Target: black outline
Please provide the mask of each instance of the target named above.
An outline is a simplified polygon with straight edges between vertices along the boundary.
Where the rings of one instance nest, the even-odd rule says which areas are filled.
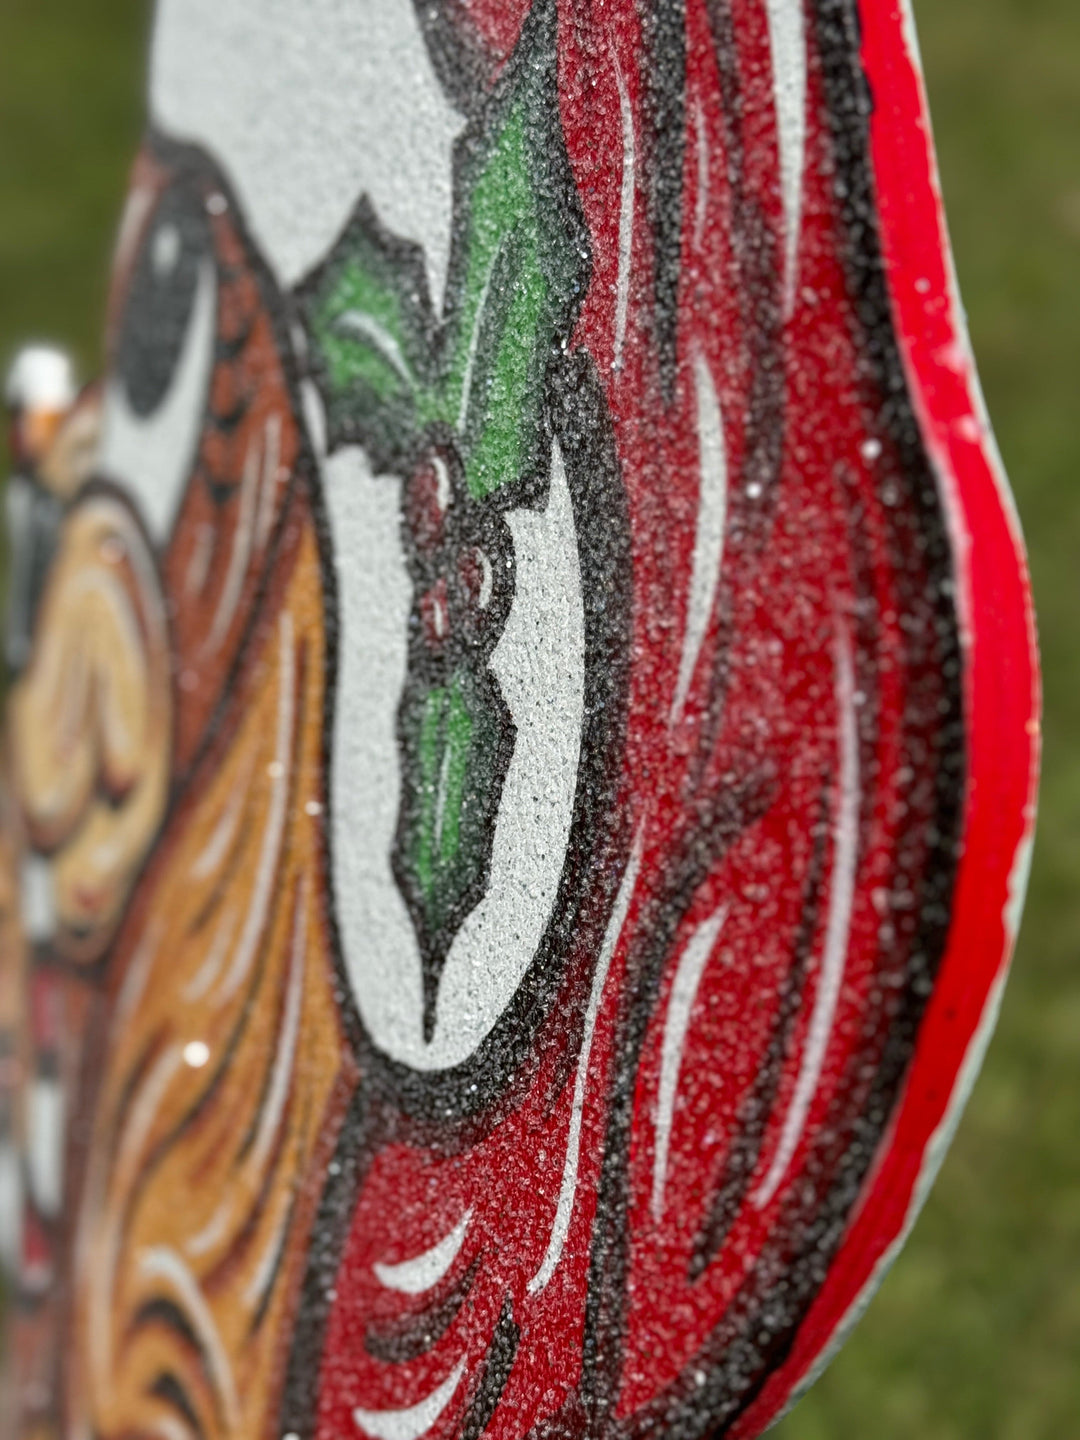
[[[689,832],[677,876],[656,899],[647,949],[632,958],[637,983],[623,1014],[587,1301],[583,1406],[544,1423],[538,1433],[648,1435],[663,1433],[687,1440],[729,1427],[788,1353],[844,1228],[897,1097],[945,941],[961,826],[965,763],[959,641],[953,600],[951,544],[940,497],[913,411],[894,330],[877,233],[867,133],[869,108],[859,60],[857,0],[814,0],[813,14],[837,165],[843,179],[842,223],[861,354],[869,359],[866,403],[877,431],[891,437],[901,464],[879,481],[899,486],[908,503],[898,509],[896,572],[909,583],[919,633],[912,638],[914,670],[934,670],[926,693],[913,692],[905,720],[918,735],[932,705],[947,708],[934,722],[933,841],[897,858],[896,879],[918,890],[913,923],[891,943],[903,958],[905,980],[897,1005],[879,1015],[883,1044],[873,1084],[861,1093],[861,1111],[817,1156],[820,1173],[833,1176],[825,1196],[793,1197],[759,1268],[781,1267],[783,1291],[760,1285],[756,1271],[704,1347],[667,1391],[624,1424],[614,1423],[625,1278],[625,1187],[629,1140],[629,1102],[659,970],[697,879],[768,803],[772,777],[764,771],[749,778],[741,792],[715,797],[703,831]],[[519,1075],[560,988],[572,997],[568,1015],[579,1022],[591,959],[627,858],[627,826],[615,802],[625,728],[631,565],[626,510],[610,421],[592,359],[580,352],[552,362],[542,448],[558,437],[566,459],[581,553],[587,609],[587,721],[572,834],[556,912],[542,946],[508,1009],[469,1062],[436,1075],[422,1075],[381,1055],[364,1034],[353,1009],[331,905],[327,921],[343,986],[342,1004],[365,1080],[344,1123],[312,1235],[303,1301],[294,1334],[282,1413],[284,1427],[307,1434],[314,1421],[328,1276],[334,1277],[363,1174],[380,1145],[391,1136],[452,1148],[467,1145],[493,1123],[510,1078]],[[305,447],[300,461],[319,535],[327,613],[327,698],[323,732],[326,797],[330,792],[337,631],[331,541],[310,455]],[[758,463],[775,482],[783,431],[774,427],[776,394],[762,402]],[[286,330],[288,301],[274,292],[277,308],[267,303],[294,403],[299,390]],[[723,36],[724,0],[707,0],[729,116]],[[504,1305],[507,1359],[493,1405],[512,1364],[518,1330]],[[231,688],[231,677],[199,750],[209,747]],[[330,814],[321,858],[332,893]],[[859,634],[860,684],[873,647]],[[229,201],[256,270],[262,265]],[[764,334],[775,334],[776,318],[762,314]],[[761,384],[769,380],[769,364],[757,357]],[[236,669],[248,650],[249,633],[237,650]],[[211,161],[215,186],[229,194]],[[192,147],[174,147],[190,163]],[[663,292],[658,249],[657,297]],[[268,271],[259,272],[265,300]]]
[[[414,9],[421,27],[429,56],[439,82],[447,96],[459,111],[469,117],[482,107],[494,79],[496,67],[470,17],[465,0],[413,0]]]
[[[643,165],[648,223],[653,243],[653,324],[659,361],[661,391],[668,406],[674,401],[679,366],[677,350],[682,251],[686,116],[686,0],[647,0],[642,6]]]
[[[606,403],[593,367],[563,353],[578,306],[585,294],[585,271],[572,309],[561,317],[548,367],[533,453],[521,476],[488,495],[483,505],[494,517],[511,508],[546,504],[552,439],[562,444],[577,529],[586,618],[586,716],[569,849],[553,913],[541,943],[513,999],[473,1055],[459,1066],[424,1072],[382,1053],[354,1011],[358,1056],[367,1084],[426,1129],[476,1117],[502,1096],[510,1076],[519,1069],[559,985],[568,952],[582,953],[595,924],[592,897],[604,894],[600,918],[604,923],[618,884],[611,872],[612,836],[622,828],[614,804],[625,726],[631,575],[628,516]],[[527,18],[515,52],[484,106],[454,150],[454,194],[470,194],[469,176],[486,157],[485,128],[498,122],[514,95],[519,69],[532,65],[537,47],[554,55],[556,15],[552,0],[537,0]],[[564,144],[552,156],[542,148],[551,128],[545,115],[545,134],[528,138],[534,164],[544,172],[533,177],[547,203],[558,208],[562,227],[585,258],[589,239]],[[438,352],[451,343],[457,316],[455,296],[465,277],[468,211],[458,207],[447,289],[448,313],[435,346]],[[359,223],[409,266],[420,295],[420,251],[372,226],[373,213],[363,200],[345,230]],[[435,433],[418,438],[420,450],[378,453],[398,473],[445,437]],[[293,292],[301,309],[323,280],[329,259],[304,278]],[[327,793],[332,795],[332,696],[328,704]],[[372,438],[364,425],[341,434],[366,447]],[[332,861],[333,811],[325,824],[328,863]],[[625,839],[614,846],[620,873],[627,849]],[[351,992],[351,979],[336,946],[343,984]],[[554,68],[545,80],[557,111]],[[584,933],[579,918],[591,916]]]
[[[358,1018],[358,1056],[367,1089],[398,1110],[424,1134],[436,1135],[483,1114],[503,1094],[508,1079],[520,1068],[558,990],[571,952],[591,967],[629,850],[625,823],[617,803],[626,720],[632,572],[626,502],[602,389],[591,360],[577,352],[554,367],[549,384],[548,432],[560,441],[574,513],[585,611],[585,717],[570,840],[553,913],[539,947],[511,1002],[469,1060],[442,1071],[422,1072],[385,1054],[366,1033]],[[348,970],[340,957],[342,983],[352,995]],[[327,756],[327,792],[333,790]],[[584,1009],[584,988],[576,1006]],[[328,850],[333,830],[327,825]]]
[[[211,225],[197,175],[185,172],[163,192],[147,218],[132,269],[110,367],[122,384],[133,412],[144,421],[160,407],[170,389],[190,325],[198,287],[200,266],[207,258],[216,264]],[[172,225],[181,240],[175,267],[164,280],[156,274],[152,243],[163,225]]]
[[[466,399],[467,432],[460,437],[444,424],[420,429],[413,399],[404,383],[389,403],[365,383],[353,382],[344,392],[336,386],[318,346],[308,346],[307,368],[326,404],[330,450],[349,442],[363,446],[376,472],[395,474],[407,484],[429,457],[441,456],[450,476],[451,502],[437,556],[427,555],[404,503],[402,532],[414,591],[406,683],[398,711],[397,736],[404,778],[391,867],[413,923],[422,965],[424,1039],[429,1042],[435,1030],[439,984],[449,951],[460,926],[486,893],[501,794],[513,751],[515,728],[488,662],[508,616],[512,594],[512,542],[502,514],[512,507],[546,505],[552,436],[545,411],[552,357],[565,351],[590,276],[589,239],[558,118],[556,9],[551,0],[537,0],[528,14],[513,56],[458,143],[453,156],[454,223],[444,316],[437,320],[432,311],[421,249],[385,230],[367,196],[361,198],[334,247],[294,290],[294,302],[310,324],[357,251],[397,301],[404,355],[418,382],[428,388],[443,380],[460,355],[466,319],[482,322]],[[466,477],[469,458],[489,421],[488,391],[495,357],[505,337],[515,290],[508,272],[504,283],[484,283],[493,300],[480,317],[467,317],[461,301],[474,267],[472,196],[492,153],[491,141],[519,105],[526,107],[524,141],[537,208],[546,219],[538,225],[536,262],[544,287],[540,342],[529,362],[533,382],[526,386],[520,471],[484,495],[472,495]],[[434,898],[421,887],[411,856],[428,792],[420,782],[418,729],[427,695],[459,681],[470,692],[473,722],[486,731],[491,763],[471,779],[462,852],[439,879]],[[470,608],[453,575],[458,554],[475,546],[492,555],[500,583],[484,624],[468,624]],[[426,641],[420,606],[438,584],[445,587],[452,627],[445,646]],[[511,229],[494,255],[493,268],[507,272],[520,237]]]
[[[365,1329],[364,1349],[376,1360],[389,1364],[407,1363],[426,1353],[436,1345],[452,1324],[470,1292],[480,1265],[480,1256],[476,1256],[463,1275],[449,1287],[443,1286],[421,1309],[409,1312],[389,1322],[370,1321]]]
[[[882,1045],[872,1083],[850,1074],[802,1172],[809,1183],[792,1192],[756,1267],[708,1340],[671,1385],[623,1423],[611,1419],[619,1390],[625,1269],[629,1104],[655,988],[646,984],[634,998],[632,978],[617,1043],[621,1071],[611,1087],[612,1108],[605,1151],[588,1296],[583,1390],[588,1418],[585,1434],[644,1440],[662,1434],[672,1440],[694,1440],[725,1433],[784,1361],[829,1266],[893,1112],[947,937],[962,822],[966,768],[959,635],[954,603],[952,548],[942,500],[914,414],[893,323],[878,235],[868,133],[871,106],[859,56],[857,0],[815,0],[812,23],[822,61],[834,157],[841,176],[839,222],[848,239],[842,249],[855,306],[855,341],[867,364],[864,396],[871,432],[889,436],[899,454],[900,466],[881,465],[877,481],[907,498],[895,511],[895,574],[907,590],[909,665],[916,681],[907,698],[907,732],[916,744],[928,727],[937,749],[916,782],[933,786],[932,810],[896,858],[892,887],[917,894],[907,920],[895,911],[893,934],[880,937],[883,952],[899,959],[904,980],[896,1001],[880,1000],[876,1026]],[[869,696],[861,720],[861,747],[865,747],[874,716],[873,650],[863,626],[859,635],[858,684]],[[733,59],[724,50],[726,0],[708,0],[721,75],[733,72]],[[643,924],[648,955],[661,950],[685,904],[673,914],[659,907],[656,931]],[[858,553],[860,516],[849,516]],[[629,975],[640,970],[643,957],[631,957]],[[829,1176],[823,1196],[813,1176]],[[851,1119],[851,1096],[861,1106]]]

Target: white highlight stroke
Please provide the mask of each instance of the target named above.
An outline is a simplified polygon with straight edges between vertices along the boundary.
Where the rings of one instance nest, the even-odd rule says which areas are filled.
[[[255,532],[255,548],[261,551],[266,545],[275,516],[274,503],[279,481],[287,477],[288,471],[281,466],[282,418],[280,411],[273,411],[264,425],[263,444],[263,461],[260,481]]]
[[[457,1388],[465,1368],[464,1357],[443,1383],[422,1401],[410,1407],[393,1410],[370,1410],[358,1407],[353,1410],[353,1418],[356,1425],[378,1440],[416,1440],[434,1425],[445,1409]]]
[[[254,437],[250,442],[246,453],[241,482],[239,510],[229,564],[219,601],[210,627],[199,653],[204,657],[215,654],[225,639],[233,622],[242,594],[253,546],[256,517],[257,491],[262,459],[262,441]]]
[[[352,333],[368,341],[377,349],[398,375],[415,392],[416,386],[412,372],[402,353],[398,343],[391,333],[374,318],[364,312],[352,309],[341,315],[336,323],[338,328]]]
[[[224,979],[217,1003],[223,1003],[233,995],[245,979],[255,956],[271,900],[284,832],[289,785],[288,766],[295,724],[295,675],[294,630],[291,612],[283,611],[279,623],[279,648],[280,666],[276,744],[270,788],[271,792],[250,905],[230,968]]]
[[[708,625],[722,565],[726,520],[728,477],[722,414],[719,399],[708,362],[699,348],[694,350],[693,369],[697,408],[700,483],[698,513],[684,638],[678,679],[671,714],[671,723],[676,723],[681,716]]]
[[[623,158],[619,224],[618,261],[613,360],[613,369],[621,369],[627,319],[633,234],[636,179],[636,146],[632,112],[624,77],[613,47],[612,56],[619,98],[623,145]]]
[[[93,1157],[87,1188],[85,1209],[88,1214],[103,1217],[104,1223],[98,1241],[91,1248],[89,1227],[81,1229],[77,1241],[77,1262],[80,1272],[98,1277],[98,1283],[91,1287],[90,1351],[92,1367],[101,1378],[110,1373],[112,1365],[114,1316],[112,1306],[120,1249],[123,1214],[105,1207],[106,1169],[101,1157]],[[128,1185],[168,1089],[183,1063],[181,1048],[169,1045],[152,1065],[131,1105],[127,1127],[118,1148],[112,1172],[118,1191]]]
[[[468,415],[476,362],[481,338],[489,293],[498,267],[506,248],[505,239],[495,252],[489,265],[476,306],[462,381],[458,417],[458,431],[464,433]]]
[[[26,1097],[28,1141],[26,1149],[26,1161],[30,1190],[41,1211],[50,1218],[58,1217],[62,1208],[63,1194],[66,1109],[63,1090],[59,1080],[37,1077],[28,1087]]]
[[[147,1280],[161,1279],[167,1283],[181,1304],[185,1316],[198,1336],[207,1359],[217,1393],[221,1400],[227,1424],[232,1428],[239,1424],[239,1400],[230,1360],[205,1296],[196,1278],[176,1252],[166,1245],[146,1248],[139,1257],[138,1268],[140,1276]]]
[[[660,1078],[658,1092],[652,1199],[651,1206],[654,1219],[659,1221],[663,1212],[669,1150],[676,1094],[686,1036],[695,999],[705,968],[727,916],[729,907],[724,905],[697,927],[680,956],[667,1008],[662,1045]]]
[[[20,896],[23,926],[28,939],[32,941],[46,941],[54,937],[57,927],[55,891],[52,861],[40,856],[28,854],[22,858],[20,873]]]
[[[251,1306],[258,1308],[264,1299],[277,1273],[283,1250],[286,1244],[293,1213],[290,1197],[286,1196],[285,1202],[280,1207],[280,1213],[247,1286],[243,1293],[244,1300]]]
[[[781,188],[785,221],[785,314],[790,314],[794,300],[800,232],[806,140],[807,62],[803,0],[766,0],[770,39],[780,156]]]
[[[248,1164],[256,1176],[262,1172],[278,1132],[290,1093],[300,1028],[304,985],[306,953],[305,945],[310,878],[305,875],[296,901],[285,1006],[281,1027],[276,1040],[276,1053],[266,1098]]]
[[[465,1213],[451,1232],[435,1245],[413,1258],[396,1264],[376,1263],[373,1267],[377,1279],[387,1288],[409,1295],[418,1295],[432,1288],[449,1272],[461,1249],[472,1215],[471,1207]]]
[[[216,1246],[226,1237],[234,1208],[234,1196],[230,1193],[222,1201],[206,1226],[186,1241],[184,1247],[187,1254],[196,1258],[205,1254]]]
[[[858,856],[859,775],[858,766],[858,739],[851,641],[842,625],[838,633],[836,691],[839,720],[839,801],[834,838],[834,858],[826,932],[820,976],[800,1071],[774,1159],[753,1200],[756,1206],[763,1209],[775,1195],[799,1143],[820,1076],[832,1028],[846,962]]]
[[[235,838],[244,805],[246,801],[253,765],[249,762],[244,781],[233,788],[226,804],[208,840],[193,861],[189,873],[192,879],[198,881],[206,880],[218,871]]]
[[[697,191],[695,208],[694,239],[695,248],[700,248],[703,241],[709,200],[709,166],[710,160],[704,108],[699,99],[695,106],[696,159],[697,169]]]
[[[237,917],[235,911],[227,909],[221,918],[214,932],[203,962],[194,976],[190,979],[181,992],[181,998],[186,1001],[194,1002],[203,998],[216,982],[219,977],[237,930]]]
[[[642,857],[643,835],[639,829],[608,925],[593,980],[576,1076],[563,1177],[548,1246],[541,1265],[527,1285],[528,1292],[532,1295],[543,1290],[552,1277],[561,1258],[568,1234],[576,1191],[582,1117],[592,1044],[602,996],[613,956],[627,916]]]

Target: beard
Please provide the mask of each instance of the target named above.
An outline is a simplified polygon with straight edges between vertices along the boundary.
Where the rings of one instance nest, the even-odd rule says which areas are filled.
[[[209,221],[216,286],[215,355],[201,437],[161,567],[163,609],[170,619],[174,657],[173,784],[160,832],[105,960],[106,985],[85,1045],[83,1098],[69,1162],[79,1199],[73,1240],[65,1389],[68,1424],[103,1437],[155,1432],[178,1417],[201,1435],[263,1435],[276,1401],[315,1208],[356,1073],[339,1019],[328,925],[322,813],[325,801],[323,736],[328,664],[322,557],[312,506],[312,475],[269,287],[231,209]],[[169,176],[160,158],[147,154],[135,182],[158,190]],[[201,200],[218,193],[216,177],[199,169],[187,174],[180,179]],[[121,318],[113,363],[122,370],[132,340]]]

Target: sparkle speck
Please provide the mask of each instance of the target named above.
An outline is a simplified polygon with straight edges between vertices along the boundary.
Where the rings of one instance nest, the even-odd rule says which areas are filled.
[[[196,1069],[204,1067],[210,1058],[210,1047],[202,1040],[192,1040],[185,1045],[183,1051],[183,1058],[187,1065]]]

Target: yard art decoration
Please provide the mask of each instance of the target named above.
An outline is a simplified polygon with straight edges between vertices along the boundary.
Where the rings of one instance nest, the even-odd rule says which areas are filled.
[[[983,414],[953,284],[911,19],[895,0],[307,0],[160,0],[151,55],[150,117],[118,243],[105,377],[74,401],[54,358],[36,351],[11,378],[16,444],[2,882],[4,1222],[12,1263],[10,1417],[17,1434],[39,1437],[600,1440],[758,1435],[826,1362],[902,1243],[941,1158],[985,1047],[1019,920],[1033,825],[1039,686],[1021,536]]]

